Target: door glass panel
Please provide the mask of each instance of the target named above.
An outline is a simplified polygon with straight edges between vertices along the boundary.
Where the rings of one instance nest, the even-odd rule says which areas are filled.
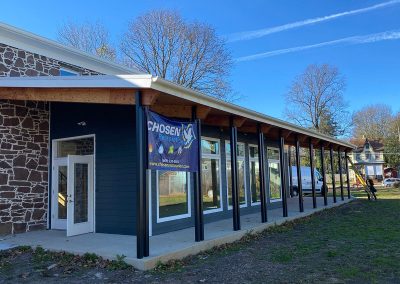
[[[92,155],[94,152],[94,139],[92,138],[82,138],[84,139],[71,140],[59,141],[57,144],[57,158],[67,157],[69,155]]]
[[[59,166],[58,169],[58,219],[66,219],[67,217],[67,166]]]
[[[76,163],[74,166],[75,173],[74,180],[75,180],[74,185],[74,223],[82,223],[88,221],[88,164],[84,164]]]

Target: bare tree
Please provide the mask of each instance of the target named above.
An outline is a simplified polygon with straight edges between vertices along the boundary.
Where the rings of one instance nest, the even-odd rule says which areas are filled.
[[[172,81],[183,86],[191,88],[222,99],[231,99],[231,90],[229,81],[227,80],[232,64],[231,56],[227,49],[223,40],[218,37],[214,29],[206,24],[195,22],[191,23],[185,22],[178,13],[164,10],[153,10],[137,18],[130,23],[128,29],[121,41],[121,50],[125,57],[125,62],[143,71]]]
[[[58,29],[58,41],[64,44],[98,56],[102,58],[113,62],[116,58],[116,52],[115,48],[111,45],[110,41],[110,37],[108,31],[104,26],[104,25],[98,22],[96,23],[90,23],[78,24],[69,22],[65,24]]]
[[[339,72],[337,68],[326,64],[321,65],[309,65],[303,73],[295,79],[291,86],[289,91],[286,95],[286,105],[285,114],[288,119],[302,126],[314,129],[320,132],[334,136],[341,136],[347,134],[348,128],[351,122],[350,115],[347,109],[347,105],[344,100],[343,95],[345,88],[345,79]]]
[[[393,116],[391,108],[388,105],[380,104],[366,106],[353,114],[353,126],[354,124],[353,136],[357,138],[361,138],[363,137],[371,139],[383,139],[387,138],[390,134],[392,124],[393,120]]]

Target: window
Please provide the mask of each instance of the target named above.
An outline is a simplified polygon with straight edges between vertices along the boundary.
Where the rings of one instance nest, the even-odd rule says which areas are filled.
[[[245,147],[244,143],[237,143],[237,172],[238,174],[237,179],[239,191],[239,203],[241,207],[246,207],[247,205],[246,183],[245,166]],[[231,208],[232,204],[232,179],[231,160],[230,141],[225,141],[226,163],[227,187],[228,204],[228,208]]]
[[[281,199],[281,185],[280,170],[279,149],[277,148],[272,148],[268,147],[267,150],[268,163],[269,177],[269,194],[271,202],[280,201]]]
[[[60,71],[60,76],[78,76],[79,74],[78,72],[63,68],[61,68]]]
[[[259,163],[259,157],[258,146],[253,145],[249,145],[249,154],[250,176],[250,183],[251,201],[252,205],[254,205],[260,203],[261,199],[260,198],[260,184]]]
[[[367,160],[371,159],[371,153],[368,151],[365,152],[365,157]]]
[[[56,150],[55,157],[60,158],[64,158],[68,156],[69,155],[92,155],[94,152],[94,139],[95,138],[92,137],[88,138],[84,138],[80,139],[68,140],[59,141],[56,146]]]
[[[184,218],[191,216],[190,205],[190,186],[189,175],[187,172],[167,171],[157,171],[157,182],[158,208],[157,223]]]
[[[220,144],[219,140],[210,138],[203,138],[201,142],[202,154],[202,180],[203,202],[203,209],[205,214],[220,211],[222,211],[221,189],[220,164]]]

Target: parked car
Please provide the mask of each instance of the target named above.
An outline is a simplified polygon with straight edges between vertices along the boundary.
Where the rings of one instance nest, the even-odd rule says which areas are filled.
[[[391,187],[395,185],[393,184],[400,183],[400,178],[387,178],[383,180],[382,185],[385,187]]]
[[[312,193],[311,172],[311,167],[302,166],[301,169],[302,182],[302,186],[303,194],[310,194]],[[318,170],[314,169],[314,183],[317,195],[318,194],[324,195],[323,180],[322,175],[320,174]],[[293,191],[295,195],[298,195],[298,189],[297,172],[297,168],[296,166],[292,166],[292,175],[293,187]]]

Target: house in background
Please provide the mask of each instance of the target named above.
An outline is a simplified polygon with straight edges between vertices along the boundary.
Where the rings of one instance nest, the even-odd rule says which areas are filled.
[[[358,147],[352,152],[351,157],[354,164],[365,178],[370,178],[378,181],[382,181],[384,177],[384,146],[381,140],[370,140],[368,138],[364,138],[360,139],[354,139],[350,142]],[[351,177],[355,183],[355,176],[352,170]]]

